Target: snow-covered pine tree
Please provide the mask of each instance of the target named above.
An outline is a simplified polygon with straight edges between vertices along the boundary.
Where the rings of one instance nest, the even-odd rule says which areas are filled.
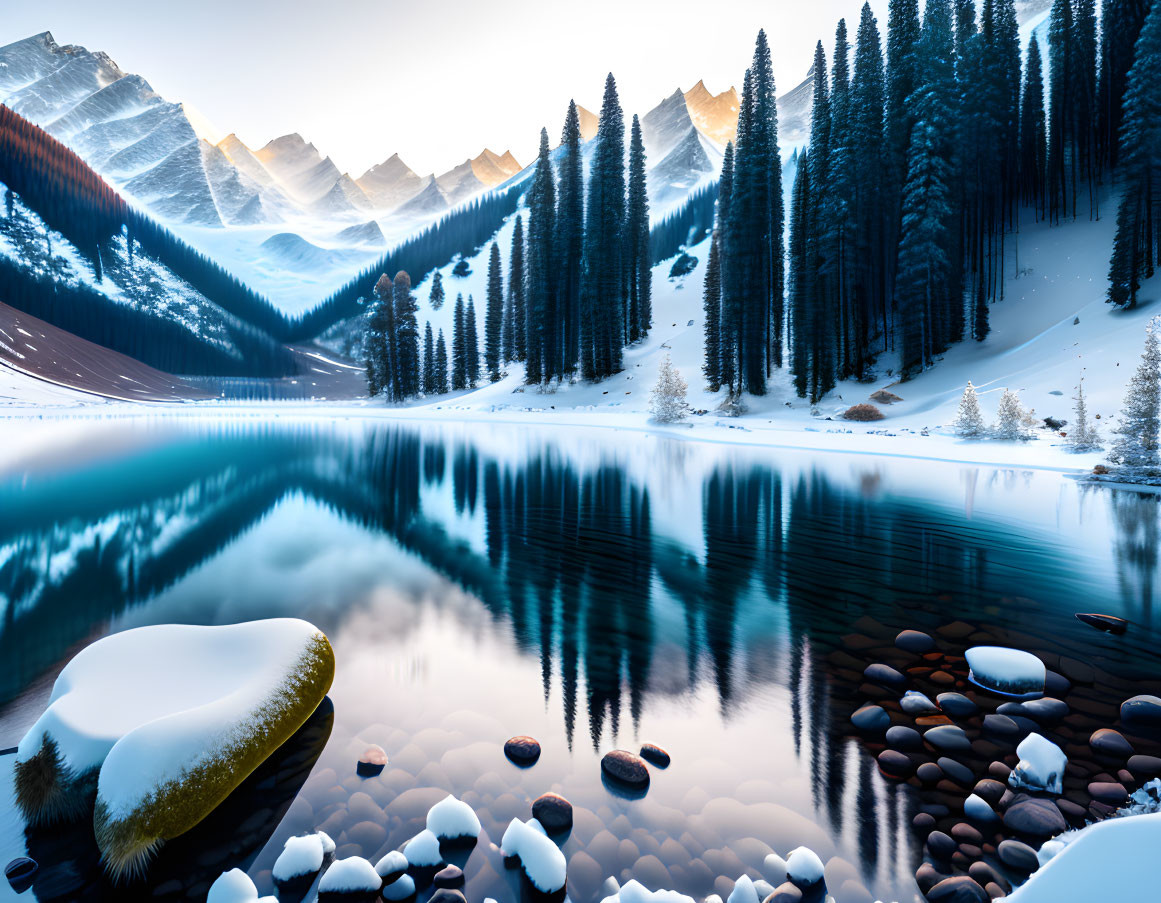
[[[433,274],[429,295],[429,302],[432,309],[437,311],[441,309],[445,301],[445,292],[440,271],[436,269]]]
[[[652,417],[655,421],[666,423],[679,421],[685,416],[688,406],[686,399],[687,386],[667,354],[660,365],[657,382],[651,391],[650,406]]]
[[[575,371],[580,354],[580,320],[584,241],[584,186],[579,115],[575,102],[570,100],[562,133],[555,234],[559,279],[557,301],[563,369],[567,372]]]
[[[526,325],[525,287],[525,247],[523,217],[518,214],[515,222],[509,259],[508,292],[505,313],[504,344],[504,360],[509,361],[524,361],[526,353],[525,333]]]
[[[442,329],[440,329],[436,340],[435,351],[435,363],[433,369],[433,393],[438,395],[445,394],[450,390],[448,381],[449,375],[447,346]]]
[[[401,401],[416,396],[420,390],[419,335],[417,320],[418,305],[412,292],[409,274],[401,270],[396,274],[392,288],[395,324],[396,369],[395,390],[395,400]]]
[[[546,381],[554,375],[554,359],[558,349],[554,343],[555,301],[558,278],[554,263],[555,183],[549,149],[547,130],[541,129],[539,154],[528,197],[529,208],[526,301],[526,383],[533,385]]]
[[[465,379],[467,388],[474,388],[480,377],[480,357],[477,321],[473,297],[469,295],[464,317],[465,353]]]
[[[1145,469],[1152,470],[1161,466],[1158,447],[1161,424],[1161,348],[1157,333],[1161,326],[1161,318],[1154,318],[1146,328],[1145,344],[1140,364],[1128,386],[1118,426],[1115,430],[1117,436],[1109,456],[1113,463],[1135,470]]]
[[[981,438],[986,434],[987,430],[980,410],[977,391],[969,379],[960,401],[956,417],[953,426],[957,435],[963,438]]]
[[[422,377],[422,390],[425,395],[435,394],[434,351],[434,341],[433,332],[430,321],[425,323]]]
[[[1123,103],[1123,117],[1120,136],[1119,168],[1122,191],[1110,268],[1108,301],[1116,306],[1130,308],[1135,305],[1141,281],[1153,275],[1161,252],[1161,76],[1161,3],[1155,1],[1137,40],[1135,59],[1129,72]]]
[[[453,327],[451,357],[451,390],[456,391],[464,389],[467,384],[467,372],[466,329],[463,295],[459,292],[456,299],[453,317]]]
[[[1066,445],[1072,452],[1083,452],[1100,450],[1102,446],[1099,435],[1094,423],[1089,420],[1082,378],[1077,387],[1077,393],[1074,399],[1074,421],[1066,436]]]
[[[703,299],[704,323],[704,359],[703,370],[710,392],[716,392],[721,386],[721,373],[720,348],[721,334],[720,323],[721,285],[719,239],[715,232],[710,247],[706,269]]]
[[[634,114],[632,121],[629,154],[628,191],[626,210],[626,277],[628,281],[627,318],[627,342],[634,342],[647,335],[651,324],[651,266],[649,212],[646,178],[646,157],[639,118]]]
[[[488,274],[485,319],[485,364],[489,379],[494,383],[501,378],[502,349],[502,332],[504,304],[504,298],[500,254],[497,243],[493,242],[491,246]]]
[[[1020,404],[1018,393],[1005,389],[1001,396],[997,410],[997,423],[994,429],[994,435],[1000,439],[1011,440],[1027,438],[1027,433],[1023,422],[1024,418],[1024,412]]]

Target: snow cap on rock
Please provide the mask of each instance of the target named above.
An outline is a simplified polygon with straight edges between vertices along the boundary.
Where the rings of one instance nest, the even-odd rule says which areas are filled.
[[[1059,794],[1063,791],[1062,780],[1067,761],[1065,753],[1056,745],[1040,734],[1032,733],[1022,740],[1016,750],[1020,760],[1009,776],[1009,784],[1014,787],[1046,791]]]
[[[368,893],[378,891],[382,884],[382,880],[368,860],[356,856],[334,862],[323,875],[319,883],[318,889],[320,893]]]
[[[470,806],[450,794],[429,810],[426,822],[428,830],[441,840],[451,840],[469,838],[478,838],[481,830],[481,823]]]
[[[814,885],[824,877],[824,865],[816,853],[807,847],[801,846],[791,852],[787,858],[787,871],[789,880],[797,886],[802,887]]]

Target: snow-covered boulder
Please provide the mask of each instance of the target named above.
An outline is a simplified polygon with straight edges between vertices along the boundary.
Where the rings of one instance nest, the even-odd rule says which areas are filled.
[[[402,852],[393,850],[381,857],[375,865],[376,872],[384,879],[400,875],[406,871],[409,865],[408,859]]]
[[[1034,655],[1025,651],[995,646],[978,646],[968,649],[965,655],[970,669],[969,678],[978,685],[999,694],[1022,697],[1043,696],[1046,675],[1045,664]]]
[[[291,885],[313,877],[321,868],[326,854],[322,837],[319,833],[303,836],[290,837],[285,841],[283,850],[275,861],[272,871],[272,877],[277,885]]]
[[[1058,794],[1062,793],[1062,780],[1068,757],[1059,747],[1040,734],[1032,733],[1023,739],[1017,747],[1017,754],[1020,760],[1009,776],[1009,783],[1012,787],[1046,791]]]
[[[435,868],[442,865],[444,861],[440,847],[439,840],[431,830],[425,829],[404,844],[402,851],[410,865],[415,868],[428,869]]]
[[[311,624],[298,619],[276,619],[225,626],[160,625],[139,628],[105,637],[83,650],[59,673],[47,708],[19,744],[15,768],[17,802],[29,823],[44,824],[85,813],[95,788],[94,833],[107,870],[115,877],[143,868],[160,844],[194,827],[306,721],[324,698],[334,676],[334,654],[326,637]]]
[[[427,827],[440,841],[456,841],[475,840],[480,835],[481,823],[469,805],[449,795],[429,809],[426,821]]]
[[[397,879],[382,889],[382,897],[386,900],[396,902],[409,899],[416,894],[416,888],[414,880],[410,875],[404,874]]]
[[[207,894],[206,903],[277,903],[276,898],[269,896],[260,898],[255,885],[251,878],[241,869],[235,868],[221,874],[211,886]]]
[[[319,894],[350,894],[373,893],[379,890],[383,881],[370,862],[362,857],[354,856],[334,862],[325,872],[319,882]]]
[[[816,853],[807,847],[801,846],[792,851],[787,858],[787,871],[788,879],[795,885],[801,889],[813,886],[824,878],[824,865]]]
[[[501,841],[501,851],[505,857],[519,859],[524,874],[535,888],[545,894],[556,894],[564,890],[566,879],[566,859],[560,849],[549,839],[534,818],[525,823],[514,817],[506,830]]]
[[[662,890],[650,891],[634,879],[629,881],[615,892],[603,898],[602,903],[694,903],[693,898],[671,890]],[[706,903],[711,899],[706,897]]]

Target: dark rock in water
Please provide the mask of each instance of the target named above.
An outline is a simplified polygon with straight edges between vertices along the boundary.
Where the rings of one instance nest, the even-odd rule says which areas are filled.
[[[1061,798],[1055,799],[1055,804],[1065,818],[1070,824],[1077,825],[1081,825],[1086,821],[1087,811],[1084,807],[1067,799]]]
[[[895,640],[895,645],[902,650],[918,655],[922,655],[933,650],[935,646],[935,641],[931,636],[923,632],[909,629],[899,633]]]
[[[1097,629],[1117,635],[1125,634],[1128,624],[1126,620],[1115,616],[1093,613],[1078,613],[1074,616],[1082,622]]]
[[[980,831],[971,825],[964,822],[960,822],[953,826],[950,833],[953,839],[962,844],[966,843],[977,846],[981,844],[983,839]]]
[[[656,767],[664,769],[668,767],[671,762],[671,758],[667,751],[660,747],[650,743],[642,744],[640,751],[640,756],[648,762]]]
[[[1026,715],[1042,723],[1054,723],[1069,715],[1069,706],[1062,700],[1049,696],[1038,699],[1026,701],[1022,704]]]
[[[632,788],[639,789],[647,787],[650,781],[649,772],[641,758],[625,750],[612,750],[603,757],[601,763],[602,772],[609,778]]]
[[[536,763],[541,753],[541,746],[535,739],[527,736],[517,736],[509,739],[504,746],[504,753],[510,761],[522,767],[527,767]]]
[[[1004,737],[1014,737],[1020,733],[1020,727],[1010,716],[1003,714],[989,714],[984,717],[983,723],[983,727],[985,731]]]
[[[942,770],[936,763],[926,762],[917,767],[917,775],[921,782],[925,784],[935,784],[945,776]]]
[[[877,760],[880,770],[888,777],[900,779],[908,777],[913,769],[913,764],[907,755],[892,749],[887,749],[879,753]]]
[[[869,682],[901,693],[906,686],[907,680],[905,676],[893,667],[879,662],[868,666],[864,671],[864,676]]]
[[[30,888],[34,877],[38,871],[39,867],[36,861],[27,857],[19,857],[9,862],[5,869],[5,875],[11,886],[16,893],[21,894]]]
[[[458,890],[450,888],[439,888],[429,898],[428,903],[466,903],[466,899],[463,893]]]
[[[957,843],[948,835],[940,831],[934,831],[927,837],[927,846],[930,852],[935,859],[946,860],[950,858],[957,848]]]
[[[536,799],[532,805],[532,815],[549,834],[562,833],[570,829],[573,824],[573,811],[571,803],[564,797],[556,793],[547,792]]]
[[[920,812],[912,818],[912,826],[916,831],[923,832],[929,832],[935,828],[936,824],[936,819],[930,813]]]
[[[1134,775],[1138,777],[1151,777],[1161,775],[1161,758],[1153,756],[1137,754],[1130,757],[1127,763],[1128,770]]]
[[[973,792],[982,799],[991,805],[996,806],[999,802],[1007,788],[997,780],[987,778],[981,780],[976,783]]]
[[[918,750],[922,748],[922,737],[919,732],[912,728],[901,725],[889,727],[886,733],[886,741],[889,746],[898,750]]]
[[[364,777],[374,777],[381,773],[388,762],[388,758],[382,747],[373,744],[366,749],[360,757],[356,767],[357,775]]]
[[[966,766],[955,760],[948,757],[940,757],[937,761],[938,765],[949,778],[959,784],[965,787],[971,786],[975,778],[973,772]]]
[[[1070,681],[1058,672],[1051,670],[1046,671],[1044,693],[1057,698],[1061,698],[1068,694],[1071,689],[1072,685]]]
[[[855,727],[861,731],[872,733],[878,733],[886,730],[890,725],[890,718],[888,714],[881,706],[870,704],[861,707],[853,713],[850,720]]]
[[[943,751],[966,751],[971,749],[970,741],[962,729],[955,725],[940,725],[927,730],[924,735],[924,740],[937,749]]]
[[[1001,703],[996,709],[996,713],[1010,717],[1019,716],[1024,716],[1028,713],[1023,702],[1010,702]]]
[[[998,845],[997,850],[999,857],[1006,865],[1023,872],[1033,872],[1039,868],[1039,863],[1035,849],[1021,841],[1010,839],[1005,839]]]
[[[453,864],[445,867],[437,872],[433,878],[433,885],[437,888],[445,888],[450,889],[462,887],[465,882],[464,874],[461,868]]]
[[[933,887],[946,878],[947,876],[941,873],[930,863],[923,863],[918,868],[915,875],[916,882],[920,889],[925,894]]]
[[[944,692],[937,695],[937,703],[944,712],[953,717],[967,717],[975,714],[978,710],[976,703],[966,696],[957,692]]]
[[[981,885],[986,887],[987,884],[992,883],[999,885],[1001,880],[991,866],[982,861],[978,861],[971,864],[968,871],[971,878]]]
[[[1099,781],[1088,784],[1088,793],[1095,799],[1108,804],[1118,806],[1123,804],[1129,795],[1124,786],[1119,783]]]
[[[1134,749],[1128,740],[1119,732],[1113,729],[1103,728],[1096,731],[1090,736],[1089,744],[1093,751],[1100,754],[1120,759],[1127,759],[1134,755]]]
[[[1001,782],[1007,782],[1012,770],[1009,766],[1002,762],[994,761],[988,765],[988,774],[993,778]]]
[[[1022,795],[1004,811],[1003,820],[1004,826],[1017,833],[1037,837],[1051,837],[1063,831],[1067,826],[1065,819],[1059,808],[1051,800],[1033,798]]]
[[[1161,698],[1152,695],[1142,694],[1131,698],[1122,703],[1120,710],[1121,719],[1127,724],[1143,726],[1161,726]]]
[[[990,899],[983,887],[971,877],[961,875],[945,879],[933,887],[926,895],[928,900],[932,903],[990,903]]]
[[[802,891],[792,883],[787,881],[777,887],[762,903],[799,903],[802,899]]]

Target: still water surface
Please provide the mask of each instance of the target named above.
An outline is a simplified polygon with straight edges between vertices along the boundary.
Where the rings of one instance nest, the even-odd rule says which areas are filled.
[[[219,871],[241,865],[270,894],[269,870],[287,835],[323,827],[339,844],[338,854],[375,858],[420,831],[428,807],[451,791],[478,811],[485,833],[465,864],[468,900],[518,901],[521,886],[494,848],[511,817],[528,818],[530,800],[551,789],[573,801],[576,824],[564,843],[574,903],[594,902],[607,875],[703,897],[758,869],[766,853],[806,844],[832,863],[827,876],[857,882],[882,899],[916,901],[912,788],[888,783],[846,728],[852,689],[829,672],[826,655],[866,617],[893,630],[936,628],[956,619],[993,626],[1131,678],[1157,665],[1156,573],[1161,506],[1156,495],[1123,489],[1087,489],[1057,473],[714,445],[629,433],[489,427],[172,420],[5,425],[22,443],[0,460],[0,745],[13,747],[43,708],[56,673],[79,648],[108,633],[157,622],[220,624],[274,616],[306,617],[331,637],[339,665],[328,705],[216,820],[160,858],[147,887],[112,892],[102,881],[84,832],[29,835],[8,803],[11,756],[0,757],[0,859],[33,854],[44,874],[29,895],[42,900],[200,899]],[[656,742],[674,756],[642,799],[628,799],[601,783],[601,754]],[[503,758],[502,741],[517,733],[538,737],[545,752],[536,767],[521,771]],[[1129,637],[1115,641],[1074,621],[1080,610],[1102,610],[1134,621]],[[391,762],[380,778],[358,779],[353,764],[369,742],[385,747]]]

